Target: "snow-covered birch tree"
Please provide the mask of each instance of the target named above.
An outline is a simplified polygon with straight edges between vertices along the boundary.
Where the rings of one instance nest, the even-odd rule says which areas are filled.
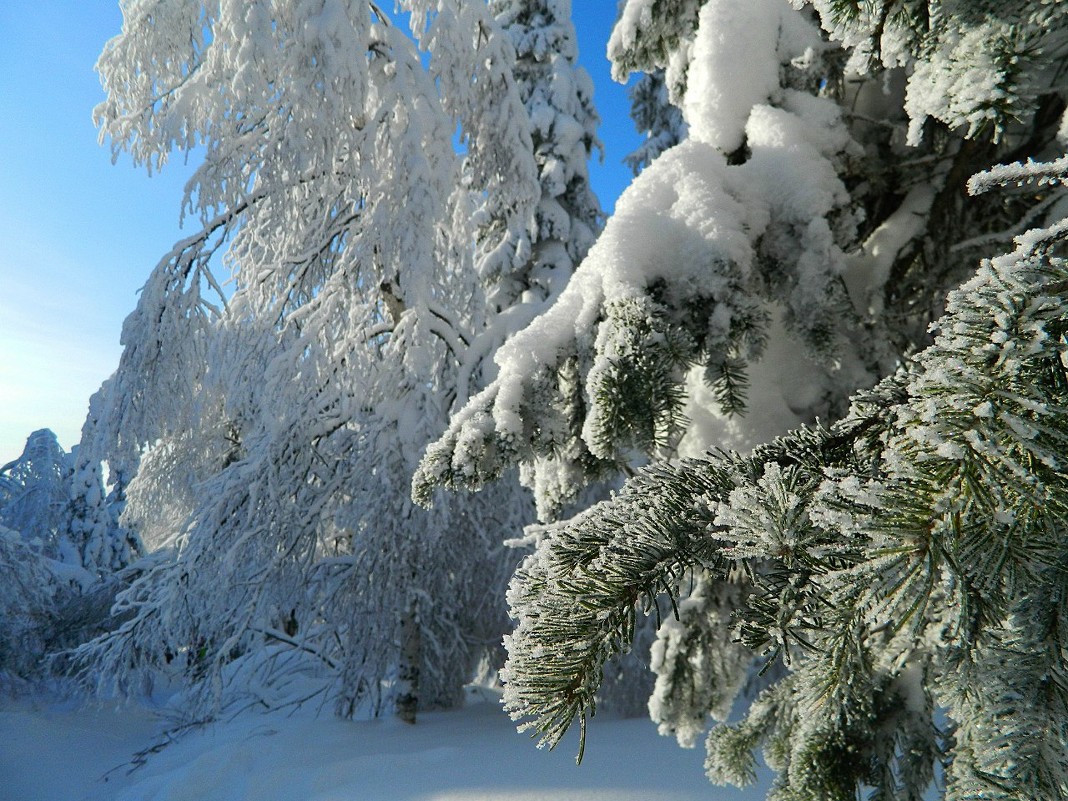
[[[480,364],[498,342],[479,352],[473,345],[516,298],[487,299],[493,287],[532,261],[540,180],[528,113],[515,74],[515,48],[484,3],[402,2],[408,25],[371,3],[325,0],[309,3],[126,3],[123,33],[107,45],[98,65],[109,96],[97,111],[104,137],[153,170],[179,150],[204,159],[189,185],[183,208],[200,226],[159,262],[125,326],[120,369],[103,389],[95,442],[130,475],[124,520],[161,552],[118,602],[123,626],[81,650],[94,675],[129,689],[177,660],[195,681],[197,715],[227,702],[282,703],[295,671],[313,674],[344,715],[395,708],[408,720],[418,708],[453,705],[484,653],[497,651],[507,623],[502,593],[516,560],[501,543],[526,521],[528,501],[511,485],[472,500],[446,500],[429,513],[409,499],[409,479],[426,444],[441,433],[450,405],[482,380]],[[583,247],[596,221],[595,203],[584,234],[575,226],[573,249]],[[457,125],[464,148],[462,160],[453,150]]]

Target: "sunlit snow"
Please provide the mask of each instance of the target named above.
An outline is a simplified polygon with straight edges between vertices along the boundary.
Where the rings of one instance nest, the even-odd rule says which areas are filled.
[[[681,750],[672,738],[659,737],[649,719],[593,721],[582,766],[574,765],[575,743],[571,737],[554,752],[539,751],[528,737],[517,733],[492,696],[471,699],[461,711],[425,714],[414,727],[391,719],[348,723],[308,707],[295,713],[250,714],[188,733],[150,756],[134,770],[132,756],[158,742],[160,723],[146,707],[78,708],[66,703],[0,703],[0,798],[12,801],[370,801],[721,801],[750,801],[763,798],[766,785],[745,791],[711,787],[702,772],[703,749]]]

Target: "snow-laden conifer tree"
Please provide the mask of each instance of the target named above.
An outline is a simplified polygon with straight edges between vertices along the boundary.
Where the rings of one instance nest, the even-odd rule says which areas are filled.
[[[52,431],[44,429],[31,433],[20,458],[0,468],[0,656],[0,676],[28,678],[42,677],[51,666],[46,658],[61,649],[76,646],[98,633],[109,619],[108,608],[118,586],[117,573],[137,551],[137,543],[117,533],[98,470],[82,468],[82,452],[65,453]],[[114,544],[102,561],[86,543]]]
[[[589,186],[588,162],[599,142],[595,131],[599,120],[593,105],[593,86],[587,73],[577,63],[578,54],[569,0],[491,0],[489,7],[516,50],[515,77],[519,93],[530,120],[533,154],[538,173],[537,180],[540,188],[530,240],[518,249],[526,259],[497,281],[492,297],[503,310],[521,303],[530,304],[555,300],[592,244],[601,224],[601,210]]]
[[[496,373],[494,365],[487,363],[510,334],[524,327],[558,298],[602,227],[602,213],[590,187],[587,163],[600,143],[596,134],[598,117],[593,105],[593,88],[588,75],[579,64],[575,30],[571,21],[572,3],[567,0],[492,0],[489,5],[517,51],[515,73],[520,93],[530,118],[532,143],[540,190],[533,229],[520,243],[516,253],[526,255],[509,272],[491,277],[488,301],[498,311],[474,340],[469,353],[483,356],[485,363],[474,365],[481,371],[483,382]],[[618,714],[641,714],[651,686],[644,659],[628,656],[609,664],[600,694],[601,702]],[[537,493],[547,490],[537,482],[571,483],[567,456],[546,455],[539,465],[522,467],[519,480]],[[609,487],[597,485],[575,499],[575,509],[606,496]],[[649,626],[640,635],[651,641],[653,632]],[[484,277],[495,275],[491,271],[479,270]]]
[[[1064,153],[1068,12],[1057,3],[911,3],[657,2],[627,1],[611,44],[619,72],[661,70],[690,136],[652,161],[621,198],[614,218],[555,306],[501,350],[499,378],[453,419],[449,432],[429,450],[414,484],[417,498],[437,484],[478,489],[514,462],[529,465],[578,436],[575,474],[594,479],[633,460],[635,451],[693,457],[644,469],[618,497],[546,531],[509,591],[517,628],[509,643],[506,704],[554,745],[571,722],[592,714],[604,659],[627,648],[641,610],[670,616],[651,655],[658,683],[649,709],[664,731],[691,745],[709,726],[707,769],[716,782],[743,784],[753,779],[755,749],[778,772],[773,799],[850,799],[873,787],[877,797],[919,799],[942,774],[947,798],[1066,798],[1066,732],[1064,529],[1065,376],[1064,167],[1032,163]],[[748,710],[740,722],[723,723],[746,686]],[[568,499],[546,493],[537,500],[546,517]],[[1016,244],[971,277],[979,258]]]
[[[477,488],[514,462],[533,472],[541,515],[553,518],[587,480],[615,473],[638,452],[668,453],[682,438],[687,372],[694,372],[692,395],[713,395],[688,415],[701,424],[710,413],[741,411],[747,397],[747,367],[771,341],[768,377],[751,388],[762,400],[751,408],[746,429],[727,416],[690,429],[689,448],[698,450],[716,437],[724,444],[750,443],[817,413],[827,415],[843,404],[846,388],[871,379],[870,364],[878,361],[878,340],[867,335],[860,314],[851,308],[842,275],[846,268],[846,248],[855,241],[857,216],[843,177],[860,152],[834,100],[812,94],[824,61],[819,28],[783,3],[768,1],[731,13],[731,7],[711,3],[702,10],[703,27],[695,31],[684,106],[691,137],[657,158],[622,196],[606,230],[556,304],[499,352],[500,376],[455,417],[446,435],[429,450],[415,482],[417,496],[436,483]],[[638,24],[624,40],[636,53],[659,28]],[[716,72],[716,64],[750,63],[743,80]],[[713,100],[733,92],[740,96],[732,103]],[[796,181],[796,192],[780,191],[786,181]],[[631,18],[625,7],[616,34]]]
[[[117,458],[115,462],[115,475],[111,477],[112,491],[106,494],[103,469],[106,456],[96,449],[100,442],[96,430],[108,383],[90,398],[90,410],[82,429],[81,444],[72,455],[73,465],[68,512],[67,534],[72,545],[79,555],[81,567],[102,578],[124,569],[143,552],[143,546],[137,536],[118,523],[125,506],[124,496],[126,480]]]
[[[468,195],[470,215],[464,220],[476,245],[473,266],[485,289],[483,308],[458,373],[455,401],[461,405],[495,375],[494,353],[512,333],[526,326],[557,297],[598,234],[603,220],[599,204],[589,185],[588,162],[599,143],[596,134],[597,119],[589,76],[577,63],[577,49],[569,2],[495,0],[488,4],[502,35],[495,45],[515,52],[512,74],[517,93],[511,102],[522,104],[522,111],[510,107],[505,121],[513,125],[521,119],[525,126],[510,138],[526,148],[510,150],[511,161],[489,176],[482,175],[487,165],[470,154],[462,163],[463,185],[475,190]],[[505,104],[496,113],[478,115],[482,125],[493,126]]]
[[[80,652],[95,677],[134,690],[156,670],[181,668],[194,681],[191,714],[209,713],[221,703],[283,703],[291,677],[302,671],[314,676],[344,715],[394,708],[411,720],[417,707],[452,706],[483,655],[496,653],[507,623],[503,589],[517,559],[501,543],[526,521],[528,502],[514,485],[471,499],[445,500],[431,513],[411,503],[407,487],[425,445],[441,433],[450,406],[482,382],[482,363],[509,331],[508,308],[550,265],[538,229],[544,164],[560,152],[534,148],[525,96],[516,82],[513,44],[484,3],[407,2],[410,34],[374,4],[325,0],[311,3],[126,4],[124,32],[107,46],[99,65],[109,96],[97,111],[103,135],[153,169],[175,151],[201,147],[205,158],[189,185],[184,210],[201,228],[177,244],[154,271],[123,331],[124,351],[118,372],[103,388],[92,441],[129,480],[124,520],[158,551],[118,602],[124,624]],[[592,237],[598,214],[584,182],[592,108],[562,66],[554,72],[561,122],[569,112],[586,125],[554,172],[578,207],[574,226],[551,232],[576,262]],[[452,147],[457,124],[465,152],[461,160]],[[217,276],[221,265],[231,268],[230,288]]]
[[[570,489],[558,489],[545,474],[538,500],[543,516],[553,516],[582,482],[616,470],[637,452],[694,454],[709,446],[751,447],[801,422],[840,417],[850,391],[890,372],[902,354],[923,346],[948,290],[966,276],[979,254],[1043,217],[1057,201],[1056,192],[965,199],[966,177],[1000,161],[1043,155],[1053,143],[1063,107],[1057,76],[1058,10],[1036,5],[1018,47],[1020,59],[1005,53],[1007,39],[990,34],[992,57],[980,67],[934,45],[965,36],[981,39],[991,22],[946,9],[943,28],[927,32],[915,17],[902,14],[880,24],[846,3],[827,8],[823,27],[843,35],[845,42],[829,41],[812,9],[795,10],[784,2],[635,3],[625,4],[609,47],[621,75],[635,69],[662,70],[672,98],[682,110],[690,135],[643,172],[620,199],[616,215],[558,303],[499,353],[500,376],[453,419],[447,434],[429,450],[415,482],[417,496],[433,484],[478,488],[515,462],[533,470],[550,454],[569,469]],[[987,105],[976,95],[965,127],[964,98],[952,87],[963,78],[988,83],[999,104]],[[925,86],[929,77],[953,99],[940,104]],[[888,43],[876,49],[863,36],[882,36]]]
[[[0,525],[17,532],[43,554],[54,559],[67,559],[77,564],[76,556],[70,551],[66,537],[68,505],[71,496],[72,456],[63,450],[52,431],[41,429],[30,434],[20,457],[0,468]]]
[[[61,591],[72,592],[69,580],[77,587],[87,577],[81,572],[76,553],[66,536],[71,482],[71,456],[61,448],[52,430],[42,429],[30,434],[20,457],[0,468],[0,687],[16,680],[38,677],[42,671],[44,657],[52,640],[57,616],[57,596]]]
[[[934,342],[901,372],[856,398],[849,414],[832,427],[802,428],[748,455],[716,454],[646,470],[619,495],[561,529],[522,568],[510,595],[520,624],[510,640],[506,703],[554,744],[575,717],[589,714],[600,662],[626,643],[638,605],[655,605],[661,592],[678,598],[692,572],[700,576],[698,589],[676,607],[679,620],[665,626],[654,657],[659,683],[650,709],[664,731],[690,746],[715,718],[708,740],[706,767],[713,782],[742,785],[752,782],[757,748],[778,775],[770,798],[852,799],[865,785],[884,798],[922,798],[937,772],[944,772],[946,798],[1061,799],[1068,795],[1064,746],[1068,732],[1065,512],[1068,496],[1062,461],[1068,439],[1068,265],[1055,254],[1064,244],[1064,221],[1018,237],[1015,252],[984,263],[974,278],[952,293]],[[780,662],[788,669],[757,696],[740,722],[724,722],[751,665]],[[1063,163],[1045,171],[1029,167],[986,175],[985,183],[1017,180],[1025,174],[1068,180]],[[710,606],[705,601],[710,583],[733,596]]]

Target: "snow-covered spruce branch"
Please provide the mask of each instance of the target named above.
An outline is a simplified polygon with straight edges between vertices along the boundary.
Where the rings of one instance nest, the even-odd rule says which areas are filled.
[[[888,399],[901,389],[890,381],[877,394],[858,403],[858,416],[831,429],[803,429],[760,449],[747,459],[725,453],[644,468],[612,500],[603,502],[566,525],[549,528],[540,545],[517,572],[509,596],[518,625],[507,641],[510,657],[504,673],[506,709],[516,718],[534,718],[522,727],[536,729],[543,745],[555,746],[577,716],[585,736],[585,718],[595,712],[595,698],[605,660],[628,647],[639,610],[660,615],[657,596],[666,594],[677,619],[680,584],[695,569],[726,581],[731,561],[754,561],[752,572],[765,572],[767,553],[730,540],[730,527],[717,519],[719,508],[741,487],[757,488],[767,463],[808,477],[803,503],[809,503],[824,468],[854,466],[889,424]],[[762,645],[766,634],[754,633],[753,645]],[[783,641],[771,649],[790,647]]]
[[[973,176],[968,182],[968,190],[971,195],[978,195],[999,188],[1013,185],[1020,186],[1031,184],[1040,186],[1047,185],[1063,185],[1068,182],[1068,155],[1052,161],[1035,161],[1030,159],[1025,162],[999,165]]]
[[[1003,248],[1012,243],[1016,237],[1039,225],[1046,217],[1063,199],[1060,195],[1051,194],[1031,207],[1025,214],[1010,227],[1005,230],[987,233],[958,242],[951,247],[952,252],[970,251],[979,253],[988,252],[997,248]]]
[[[621,198],[601,237],[557,301],[497,352],[494,384],[452,415],[448,429],[429,449],[413,481],[414,497],[426,504],[434,488],[478,489],[517,465],[525,483],[535,488],[541,517],[551,520],[573,501],[581,484],[602,479],[640,456],[693,455],[710,446],[750,448],[798,425],[842,416],[851,393],[892,371],[903,357],[930,344],[929,326],[943,311],[946,293],[973,272],[973,245],[1039,224],[1064,196],[1060,184],[1006,197],[967,198],[966,179],[1005,158],[1042,157],[1056,146],[1059,113],[1064,106],[1063,66],[1037,53],[1062,53],[1065,45],[1065,8],[1056,4],[983,5],[984,15],[948,12],[926,27],[888,2],[868,4],[816,1],[801,9],[779,1],[679,0],[652,3],[634,0],[623,4],[610,47],[617,72],[662,72],[665,91],[645,91],[634,103],[642,130],[668,124],[669,110],[681,113],[688,137],[650,161]],[[654,334],[641,340],[619,334],[637,320]],[[751,64],[742,84],[733,78],[733,64]],[[664,357],[670,343],[678,360]],[[617,314],[628,303],[633,315]]]
[[[594,698],[600,683],[600,670],[609,657],[628,647],[640,602],[655,606],[657,596],[664,591],[674,599],[677,584],[692,566],[713,557],[712,542],[701,543],[692,533],[699,528],[692,509],[672,491],[675,484],[686,485],[693,466],[688,469],[652,468],[629,485],[631,491],[567,528],[550,535],[536,553],[526,559],[513,580],[509,599],[519,623],[506,642],[511,657],[501,676],[506,684],[505,705],[514,717],[533,717],[524,727],[538,731],[543,745],[555,746],[577,716],[581,722],[584,742],[586,716],[595,710]],[[598,527],[599,512],[614,520],[614,512],[638,509],[663,523],[658,529],[642,531],[640,537],[624,542],[609,539],[614,530]],[[659,477],[657,495],[643,495],[643,479]],[[717,476],[706,487],[712,489]]]
[[[507,706],[553,746],[576,716],[585,721],[606,655],[625,647],[636,601],[667,589],[679,570],[697,565],[724,578],[728,563],[744,569],[753,587],[747,601],[735,609],[738,633],[755,651],[790,656],[787,675],[758,698],[740,723],[714,728],[707,745],[709,775],[716,781],[744,782],[751,777],[752,750],[763,746],[768,763],[779,772],[775,798],[852,798],[862,782],[886,794],[922,795],[945,746],[932,717],[935,705],[947,709],[956,743],[948,760],[946,798],[1063,799],[1068,791],[1063,745],[1068,719],[1068,677],[1062,656],[1068,623],[1065,529],[1068,524],[1068,480],[1062,460],[1068,449],[1068,303],[1060,289],[1068,278],[1068,262],[1050,254],[1056,243],[1049,232],[1028,237],[1015,252],[985,264],[974,279],[952,294],[937,337],[911,369],[856,403],[850,416],[827,431],[802,429],[744,460],[726,455],[648,469],[614,498],[550,533],[517,575],[510,596],[518,626],[509,643]]]

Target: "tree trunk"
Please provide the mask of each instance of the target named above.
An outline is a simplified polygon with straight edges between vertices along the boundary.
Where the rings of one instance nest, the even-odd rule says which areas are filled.
[[[400,656],[398,668],[398,691],[396,701],[396,714],[403,722],[413,724],[416,720],[422,654],[421,627],[417,603],[413,598],[404,614],[400,624]]]

